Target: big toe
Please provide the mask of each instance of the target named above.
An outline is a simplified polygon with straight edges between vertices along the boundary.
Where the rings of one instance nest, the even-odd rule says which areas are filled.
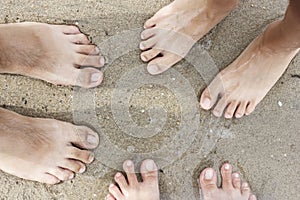
[[[207,196],[213,192],[214,191],[218,189],[216,183],[217,185],[217,178],[215,170],[214,170],[211,168],[205,168],[200,175],[199,179],[200,183],[200,184],[202,191],[203,196]]]
[[[156,165],[153,160],[145,160],[141,165],[141,173],[143,180],[147,185],[158,186],[158,169]]]

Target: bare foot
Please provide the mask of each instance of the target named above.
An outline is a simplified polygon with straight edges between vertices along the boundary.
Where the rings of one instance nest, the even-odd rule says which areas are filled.
[[[206,200],[256,200],[256,198],[253,194],[252,196],[249,185],[250,184],[244,183],[242,185],[240,175],[237,173],[232,173],[232,166],[229,164],[224,164],[221,169],[222,181],[222,188],[218,188],[217,185],[217,177],[216,173],[213,169],[209,168],[203,170],[199,178],[202,191],[203,199]]]
[[[212,0],[208,1],[204,0],[190,0],[184,1],[180,0],[176,0],[160,10],[150,19],[144,25],[145,30],[142,32],[141,37],[144,41],[140,43],[140,48],[144,51],[141,55],[141,59],[145,62],[149,62],[147,69],[150,74],[159,74],[165,71],[185,57],[194,44],[207,33],[237,6],[238,0]]]
[[[238,118],[252,113],[258,104],[266,95],[286,70],[290,62],[300,49],[294,48],[283,48],[280,42],[281,35],[279,31],[283,31],[280,26],[281,21],[277,21],[268,26],[268,28],[248,46],[246,50],[230,65],[218,74],[216,78],[212,82],[205,90],[202,94],[200,102],[202,108],[208,110],[214,107],[213,114],[218,117],[222,116],[223,111],[226,118],[231,118],[234,116]]]
[[[82,34],[78,28],[74,26],[58,25],[52,25],[37,23],[21,23],[17,24],[0,24],[0,73],[6,73],[19,74],[41,79],[54,84],[67,85],[75,85],[87,88],[96,87],[103,81],[103,74],[98,70],[90,67],[102,67],[105,63],[104,58],[99,55],[99,49],[89,41],[86,35]],[[89,68],[80,69],[83,65]]]
[[[99,140],[97,133],[86,127],[75,126],[71,124],[50,119],[39,119],[26,117],[0,108],[0,169],[3,171],[21,178],[49,184],[55,184],[65,180],[72,179],[75,173],[83,173],[86,168],[85,164],[90,163],[94,160],[93,153],[84,149],[92,149],[98,146]]]
[[[118,185],[111,184],[109,188],[110,194],[105,198],[108,200],[159,200],[158,172],[157,166],[155,165],[154,161],[150,160],[145,160],[142,164],[140,169],[143,180],[143,182],[138,182],[134,169],[134,165],[132,161],[124,161],[123,167],[127,175],[127,179],[120,173],[115,174],[115,180]]]

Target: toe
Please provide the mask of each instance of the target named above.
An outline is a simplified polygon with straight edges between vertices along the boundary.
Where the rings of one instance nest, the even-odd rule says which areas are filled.
[[[150,38],[147,40],[141,42],[139,46],[141,50],[146,50],[152,48],[157,42],[157,38],[155,37],[151,37],[153,38]]]
[[[74,160],[67,159],[59,166],[62,168],[63,168],[67,169],[76,173],[83,173],[86,169],[86,167],[82,162]]]
[[[94,161],[94,154],[91,152],[86,150],[82,150],[78,148],[74,147],[69,147],[67,151],[68,151],[66,155],[67,159],[72,159],[83,162],[84,163],[88,163],[88,164]]]
[[[112,195],[114,198],[119,199],[123,199],[123,195],[117,186],[113,184],[112,183],[109,187],[109,191]]]
[[[75,69],[75,77],[73,81],[74,82],[73,85],[79,86],[85,88],[93,88],[99,86],[102,82],[104,77],[102,72],[96,69],[92,68],[84,68],[82,69]]]
[[[74,178],[74,173],[69,170],[60,168],[57,168],[49,170],[49,174],[53,175],[59,179],[59,180],[64,181],[69,180]]]
[[[154,27],[156,24],[157,23],[156,18],[154,15],[153,17],[147,20],[144,24],[144,28],[147,29]]]
[[[155,75],[160,74],[164,72],[174,65],[182,59],[180,56],[170,53],[163,53],[163,56],[161,57],[157,57],[151,61],[148,65],[147,69],[150,74]]]
[[[87,45],[91,43],[91,42],[85,34],[79,33],[81,34],[76,34],[68,35],[69,41],[75,44],[85,44]]]
[[[250,195],[249,200],[257,200],[256,196],[254,195]]]
[[[75,51],[78,53],[86,55],[99,55],[100,51],[100,49],[94,45],[74,45],[75,47]]]
[[[243,101],[242,101],[239,106],[236,112],[235,116],[236,118],[240,118],[244,116],[246,111],[246,107],[248,103],[249,102]]]
[[[128,181],[128,184],[131,185],[137,185],[138,183],[134,168],[134,163],[132,161],[128,160],[123,163],[123,168],[126,173]]]
[[[225,190],[233,190],[232,173],[232,166],[229,164],[227,163],[223,165],[221,169],[222,181],[222,188]]]
[[[118,172],[115,176],[115,180],[118,185],[120,188],[123,194],[126,196],[127,194],[126,195],[128,188],[128,184],[126,179],[123,175],[122,173]]]
[[[79,34],[81,33],[78,27],[73,25],[53,25],[58,29],[59,29],[65,34]]]
[[[239,174],[237,173],[233,173],[232,176],[232,180],[234,188],[238,189],[239,191],[241,188],[241,179]]]
[[[117,200],[110,194],[108,194],[105,198],[105,200]]]
[[[150,186],[157,186],[158,188],[158,169],[156,165],[153,160],[145,160],[141,165],[141,175],[143,179],[143,182]]]
[[[73,134],[71,134],[71,142],[77,146],[78,146],[84,149],[93,149],[97,147],[99,143],[99,138],[98,134],[89,128],[82,126],[72,126],[73,132]]]
[[[217,117],[221,117],[224,111],[228,104],[228,100],[226,96],[223,96],[219,101],[215,107],[213,111],[213,114]]]
[[[255,102],[253,101],[251,101],[248,105],[246,109],[246,113],[244,114],[249,115],[255,110],[256,106]]]
[[[146,51],[141,54],[141,58],[144,62],[148,62],[154,58],[161,53],[161,50],[157,49],[151,49],[147,51]]]
[[[208,168],[204,170],[203,170],[199,177],[200,185],[202,190],[203,196],[207,196],[213,192],[214,191],[218,189],[216,183],[217,185],[217,178],[216,173],[212,168]]]
[[[218,99],[218,98],[222,91],[220,88],[220,80],[217,76],[211,83],[203,92],[201,96],[200,103],[201,107],[206,110],[210,110],[216,103]]]
[[[156,29],[154,28],[150,29],[148,29],[144,30],[141,34],[141,38],[142,40],[146,40],[150,38],[156,34]]]
[[[48,184],[53,185],[59,183],[60,181],[58,178],[50,174],[46,173],[42,175],[37,181],[39,182]]]
[[[79,54],[80,53],[76,54],[74,60],[74,64],[78,66],[87,66],[100,67],[104,66],[105,62],[104,58],[102,56],[96,55],[89,55]]]
[[[242,194],[242,195],[247,197],[250,196],[251,191],[250,188],[249,184],[245,182],[245,183],[242,184],[242,190],[241,188]]]
[[[230,103],[225,112],[225,118],[230,119],[232,118],[236,110],[239,103],[237,101],[234,101],[230,102]]]

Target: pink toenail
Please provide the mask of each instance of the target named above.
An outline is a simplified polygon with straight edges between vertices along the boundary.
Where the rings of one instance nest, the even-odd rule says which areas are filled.
[[[229,164],[225,164],[224,169],[226,170],[230,170],[230,165]]]
[[[94,157],[95,158],[93,153],[91,153],[89,157],[89,161],[92,162],[94,161]]]
[[[71,174],[69,178],[70,180],[74,178],[74,174],[73,174],[72,175]]]
[[[139,47],[141,47],[139,48],[143,50],[145,48],[143,44],[144,43],[140,43]]]
[[[91,82],[98,82],[100,79],[102,75],[99,73],[93,73],[91,76]]]
[[[149,73],[151,74],[155,74],[159,72],[159,70],[158,66],[154,65],[149,65],[148,70]]]
[[[101,65],[105,65],[105,60],[102,56],[100,59],[100,63]]]
[[[97,47],[95,47],[95,51],[97,55],[98,54],[100,53],[100,49]]]
[[[147,161],[145,166],[147,171],[154,171],[154,162],[151,160],[149,160]]]
[[[234,174],[235,179],[236,178],[239,178],[239,174]]]
[[[85,167],[82,167],[79,171],[80,174],[84,173],[86,169]]]
[[[121,173],[117,173],[116,176],[118,178],[122,176]]]
[[[109,184],[111,185],[108,187],[113,188],[116,186],[114,184]]]
[[[208,169],[205,173],[205,179],[207,180],[211,180],[213,177],[213,170],[212,169]]]
[[[203,105],[205,108],[209,108],[211,103],[210,99],[208,98],[204,98],[203,103]]]

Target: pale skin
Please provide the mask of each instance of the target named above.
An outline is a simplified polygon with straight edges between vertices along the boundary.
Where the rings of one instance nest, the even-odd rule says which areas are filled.
[[[213,114],[219,118],[223,115],[227,118],[237,117],[238,118],[251,114],[282,75],[285,71],[291,61],[299,51],[300,47],[300,16],[298,12],[300,8],[299,1],[291,0],[284,19],[271,23],[261,35],[256,38],[234,62],[226,68],[220,72],[217,76],[203,92],[201,96],[200,103],[201,107],[206,110],[213,110]],[[196,42],[235,8],[238,3],[236,0],[213,0],[209,1],[203,0],[189,0],[185,2],[179,0],[175,0],[174,2],[159,11],[150,19],[145,24],[145,30],[141,36],[144,41],[140,44],[141,48],[144,52],[141,55],[142,60],[149,63],[147,68],[150,74],[156,75],[164,72],[183,58],[193,45],[185,45],[182,39],[182,34],[187,37],[186,43],[191,44],[191,37]],[[184,47],[185,53],[173,48],[169,50],[167,45],[160,45],[163,40],[172,43],[180,42],[175,46]],[[170,32],[176,32],[176,34],[170,34]]]
[[[94,161],[94,156],[91,150],[97,147],[99,143],[99,139],[98,134],[89,128],[81,126],[77,126],[52,119],[42,119],[26,117],[4,109],[0,108],[0,170],[24,179],[50,184],[56,184],[66,180],[73,179],[76,173],[83,173],[86,169],[86,165]],[[67,85],[75,85],[87,88],[96,87],[103,81],[103,74],[97,69],[103,66],[105,61],[100,55],[99,49],[94,45],[92,45],[89,39],[74,26],[58,25],[52,25],[37,23],[22,23],[18,24],[6,24],[0,25],[0,73],[18,74],[40,79],[54,84]],[[79,68],[83,66],[89,66],[83,70]]]
[[[160,198],[159,190],[158,169],[153,160],[146,160],[142,163],[140,172],[142,176],[143,182],[138,182],[136,176],[134,172],[134,166],[132,161],[125,161],[123,165],[124,170],[126,174],[126,177],[120,172],[115,175],[115,184],[111,184],[109,187],[110,194],[106,195],[106,200],[141,200],[139,199],[148,200],[159,200]],[[232,173],[232,166],[227,163],[221,167],[222,186],[220,189],[217,185],[217,175],[215,170],[211,168],[204,169],[199,177],[200,188],[201,188],[203,200],[256,200],[256,196],[252,194],[248,183],[242,181],[240,176],[238,172]]]

